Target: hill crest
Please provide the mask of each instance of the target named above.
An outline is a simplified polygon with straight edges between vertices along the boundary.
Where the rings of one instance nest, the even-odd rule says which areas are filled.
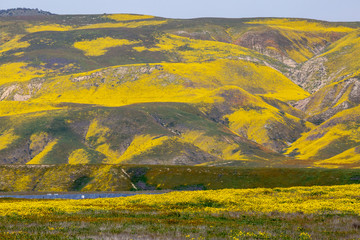
[[[49,15],[54,15],[54,14],[50,12],[37,9],[27,8],[13,8],[11,9],[0,9],[0,17],[20,16],[32,16]]]

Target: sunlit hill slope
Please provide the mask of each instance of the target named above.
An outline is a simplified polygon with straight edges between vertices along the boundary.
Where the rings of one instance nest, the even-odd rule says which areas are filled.
[[[359,109],[360,97],[359,75],[360,31],[358,23],[335,23],[303,19],[264,18],[260,19],[221,19],[211,18],[180,20],[143,15],[116,14],[112,15],[57,15],[1,16],[0,22],[0,164],[84,164],[91,163],[126,164],[277,166],[360,167]]]

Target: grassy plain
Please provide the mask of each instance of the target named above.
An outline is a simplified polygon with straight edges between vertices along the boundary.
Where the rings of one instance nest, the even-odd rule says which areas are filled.
[[[140,195],[123,198],[82,200],[41,200],[1,199],[0,210],[0,239],[321,239],[358,239],[360,222],[360,203],[358,193],[360,189],[360,184],[344,185],[345,186],[276,188],[270,189],[261,188],[253,189],[231,189],[183,192],[174,192],[158,195]]]

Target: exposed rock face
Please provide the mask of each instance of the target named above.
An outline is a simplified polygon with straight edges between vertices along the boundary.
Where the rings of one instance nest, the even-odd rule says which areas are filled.
[[[330,74],[329,75],[328,70],[325,64],[329,60],[325,57],[315,57],[304,63],[298,67],[291,70],[289,74],[287,74],[290,79],[294,82],[299,85],[306,90],[311,93],[313,93],[321,89],[329,84],[333,82],[339,82],[350,76],[348,75],[343,75],[342,77],[340,73],[344,70],[344,67],[338,69]]]
[[[13,8],[15,9],[0,10],[0,17],[15,16],[31,16],[48,15],[54,15],[54,14],[49,12],[40,10],[38,9],[20,8]]]
[[[72,82],[80,82],[93,79],[100,79],[100,82],[97,84],[104,83],[105,79],[105,77],[109,77],[115,79],[121,80],[127,78],[131,79],[134,81],[138,79],[139,75],[144,74],[150,74],[156,70],[161,70],[163,69],[162,65],[156,65],[150,66],[124,66],[116,68],[100,70],[93,73],[89,75],[81,76],[71,79]]]
[[[21,83],[17,83],[10,85],[0,87],[0,101],[6,100],[15,101],[26,101],[30,99],[33,96],[41,89],[45,79],[40,78],[36,78],[29,81],[30,82]]]
[[[333,116],[337,113],[346,109],[348,109],[360,104],[360,80],[357,78],[351,78],[336,84],[325,87],[312,95],[308,98],[297,102],[294,106],[300,110],[306,112],[310,116],[308,120],[316,124],[320,124]]]
[[[7,99],[13,91],[17,89],[17,85],[10,85],[12,86],[5,87],[0,89],[0,101]]]
[[[267,30],[263,31],[249,31],[244,34],[237,40],[234,43],[241,46],[252,49],[259,52],[263,54],[274,58],[280,61],[289,66],[294,67],[297,65],[295,61],[288,57],[285,51],[283,50],[291,48],[293,43],[288,39],[282,35],[279,31],[275,30]]]
[[[327,84],[331,79],[327,78],[326,69],[324,63],[328,60],[323,57],[317,57],[319,58],[314,58],[306,62],[299,67],[294,69],[290,72],[289,76],[292,80],[294,82],[302,87],[306,90],[312,93],[318,90],[323,86]]]
[[[360,104],[360,80],[357,78],[353,78],[355,79],[349,79],[353,81],[354,81],[354,85],[352,87],[351,91],[349,95],[349,101],[354,102],[352,103]]]

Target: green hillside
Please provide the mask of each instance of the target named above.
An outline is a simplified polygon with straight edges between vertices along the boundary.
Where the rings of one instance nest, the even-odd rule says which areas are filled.
[[[155,105],[146,103],[115,108],[97,107],[92,106],[84,107],[67,107],[63,109],[10,116],[1,118],[1,131],[5,133],[1,137],[3,145],[0,149],[2,156],[1,163],[6,164],[50,164],[63,163],[78,164],[101,163],[111,164],[128,163],[177,165],[193,165],[211,162],[227,163],[238,160],[240,165],[245,161],[265,162],[270,158],[275,160],[282,159],[281,155],[270,151],[261,146],[238,135],[223,125],[207,119],[205,115],[195,108],[183,103],[159,103]]]
[[[6,165],[0,166],[0,191],[5,195],[9,192],[21,192],[25,193],[34,192],[56,192],[79,191],[83,192],[151,190],[209,190],[229,188],[233,189],[286,187],[301,186],[318,186],[339,185],[359,183],[359,170],[347,169],[330,169],[278,168],[218,167],[193,166],[125,165],[106,165],[102,164],[78,165],[71,165],[60,164],[56,165]]]
[[[115,14],[111,15],[60,15],[6,16],[0,17],[0,132],[0,164],[123,164],[275,166],[300,164],[316,167],[360,167],[358,128],[360,95],[358,54],[360,50],[359,23],[337,23],[303,19],[264,18],[254,19],[223,19],[211,18],[189,19],[169,19],[145,15]]]

